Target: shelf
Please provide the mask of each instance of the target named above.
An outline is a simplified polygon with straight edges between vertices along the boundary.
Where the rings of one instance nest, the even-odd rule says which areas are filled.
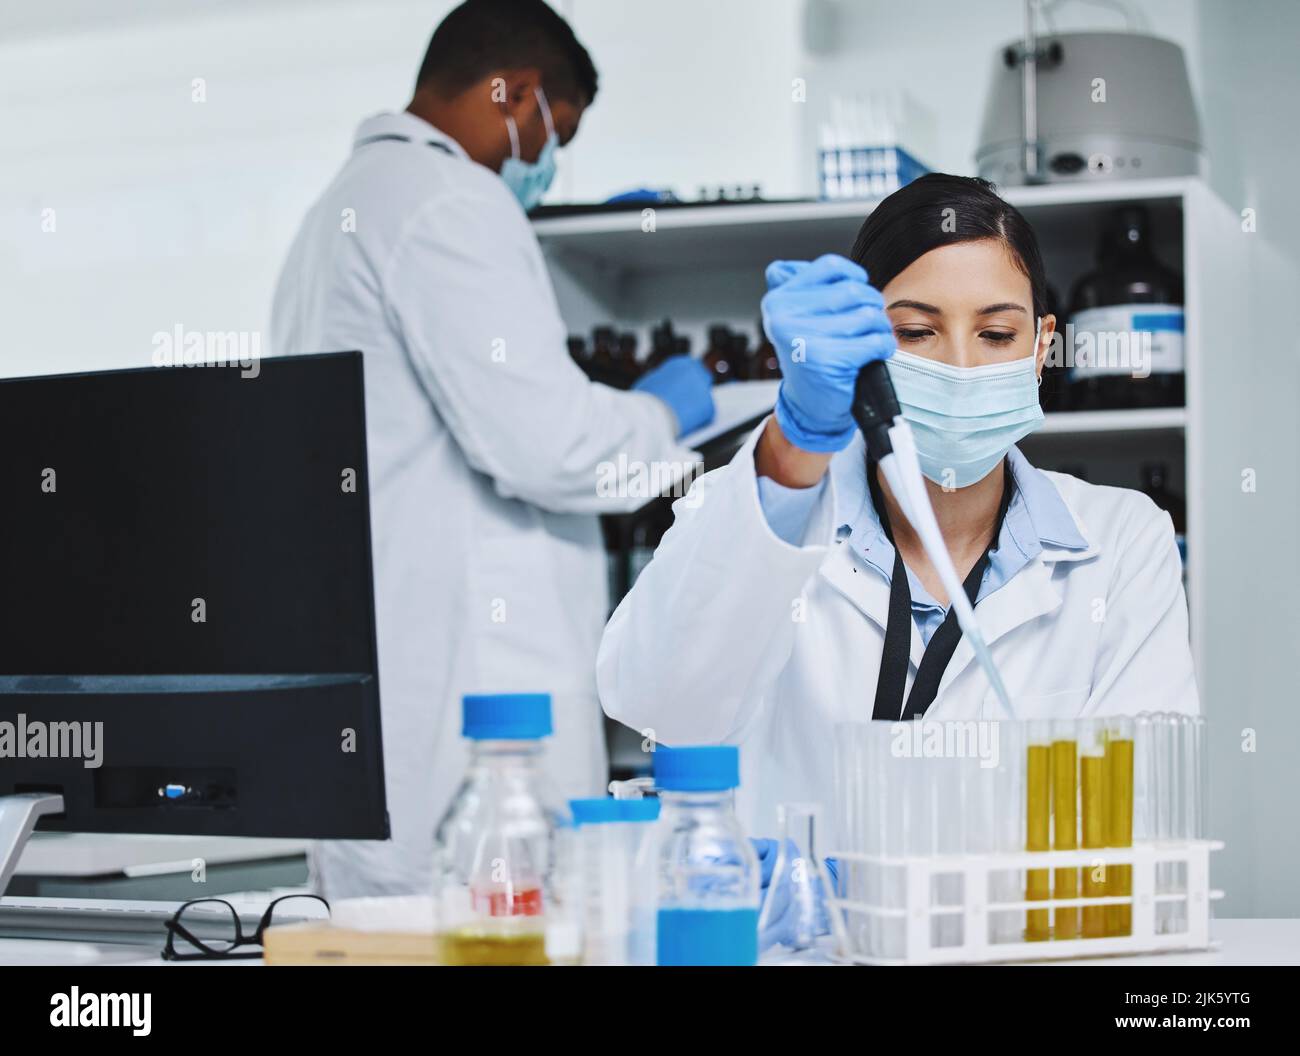
[[[1049,413],[1035,435],[1051,434],[1062,435],[1089,433],[1115,433],[1165,430],[1176,431],[1185,429],[1187,422],[1186,407],[1060,412]]]
[[[848,253],[861,225],[880,199],[833,201],[747,203],[685,209],[655,209],[655,231],[642,231],[642,210],[538,219],[532,225],[544,248],[554,256],[576,255],[608,269],[649,272],[761,267],[776,256],[806,260],[826,252]],[[1060,184],[1006,188],[1003,196],[1036,223],[1049,217],[1058,225],[1086,224],[1099,207],[1121,202],[1162,202],[1175,209],[1193,181],[1189,178],[1150,180],[1122,180],[1093,184]]]

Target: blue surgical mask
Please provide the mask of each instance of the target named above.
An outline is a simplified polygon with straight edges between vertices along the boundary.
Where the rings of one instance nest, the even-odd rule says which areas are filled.
[[[963,488],[980,481],[999,464],[1014,444],[1036,428],[1044,420],[1038,397],[1036,359],[1042,320],[1038,320],[1033,354],[1014,361],[970,368],[956,367],[897,350],[886,362],[903,415],[912,428],[923,474],[930,480],[947,488]]]
[[[558,148],[559,140],[544,92],[539,87],[536,91],[548,137],[536,161],[528,162],[521,158],[517,125],[512,116],[507,114],[505,119],[511,144],[511,157],[505,160],[500,171],[501,177],[520,202],[526,212],[538,204],[554,179],[556,168],[555,152]]]

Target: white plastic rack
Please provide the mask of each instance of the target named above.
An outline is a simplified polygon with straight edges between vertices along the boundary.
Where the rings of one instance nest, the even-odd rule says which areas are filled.
[[[1225,845],[1212,839],[1164,843],[1138,842],[1133,847],[915,857],[882,857],[850,852],[830,852],[839,863],[846,895],[828,900],[837,920],[838,956],[844,961],[874,965],[908,965],[1011,962],[1209,949],[1211,904],[1224,893],[1209,886],[1209,855]],[[1006,886],[1005,877],[1035,870],[1089,869],[1131,865],[1131,894],[1123,896],[1029,900],[994,898],[995,887]],[[1086,938],[1023,941],[1023,916],[1028,911],[1048,912],[1069,906],[1094,907],[1126,904],[1131,907],[1129,934]],[[878,890],[888,885],[901,896],[901,904],[883,905],[862,898],[867,872],[874,870],[878,878],[893,871],[902,883],[872,885]],[[1020,921],[1013,929],[1021,940],[995,941],[995,917]],[[958,894],[958,901],[936,899],[936,880],[948,881],[947,890]],[[1176,870],[1179,880],[1176,891],[1157,881]]]

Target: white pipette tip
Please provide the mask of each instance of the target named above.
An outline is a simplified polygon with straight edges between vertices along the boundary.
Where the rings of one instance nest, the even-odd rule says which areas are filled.
[[[947,592],[958,622],[990,684],[1008,714],[1014,714],[1009,696],[977,623],[975,613],[953,564],[930,503],[911,430],[905,419],[897,417],[889,430],[893,453],[882,458],[879,464],[903,512],[918,535]]]

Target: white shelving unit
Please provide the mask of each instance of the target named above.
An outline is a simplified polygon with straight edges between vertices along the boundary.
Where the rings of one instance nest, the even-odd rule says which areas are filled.
[[[1222,352],[1240,343],[1240,314],[1251,300],[1247,242],[1237,213],[1215,197],[1198,178],[1007,188],[1004,196],[1024,213],[1039,235],[1051,283],[1065,300],[1074,281],[1093,266],[1099,221],[1121,202],[1145,204],[1151,217],[1153,247],[1164,263],[1184,273],[1186,292],[1186,407],[1144,410],[1053,413],[1026,445],[1032,460],[1104,468],[1097,481],[1137,487],[1139,467],[1146,461],[1167,462],[1172,490],[1188,497],[1188,592],[1198,673],[1205,682],[1215,593],[1206,582],[1208,541],[1242,529],[1243,504],[1215,503],[1208,492],[1211,475],[1232,474],[1221,486],[1231,489],[1237,476],[1222,440],[1240,450],[1241,434],[1227,414],[1206,418],[1207,395],[1244,405],[1249,398],[1235,382]],[[755,203],[545,218],[534,224],[550,265],[562,311],[571,332],[584,333],[605,322],[646,333],[657,321],[668,317],[698,352],[710,321],[756,332],[765,265],[776,258],[805,259],[829,252],[847,253],[873,201]],[[1250,419],[1248,407],[1233,410],[1237,422]]]

